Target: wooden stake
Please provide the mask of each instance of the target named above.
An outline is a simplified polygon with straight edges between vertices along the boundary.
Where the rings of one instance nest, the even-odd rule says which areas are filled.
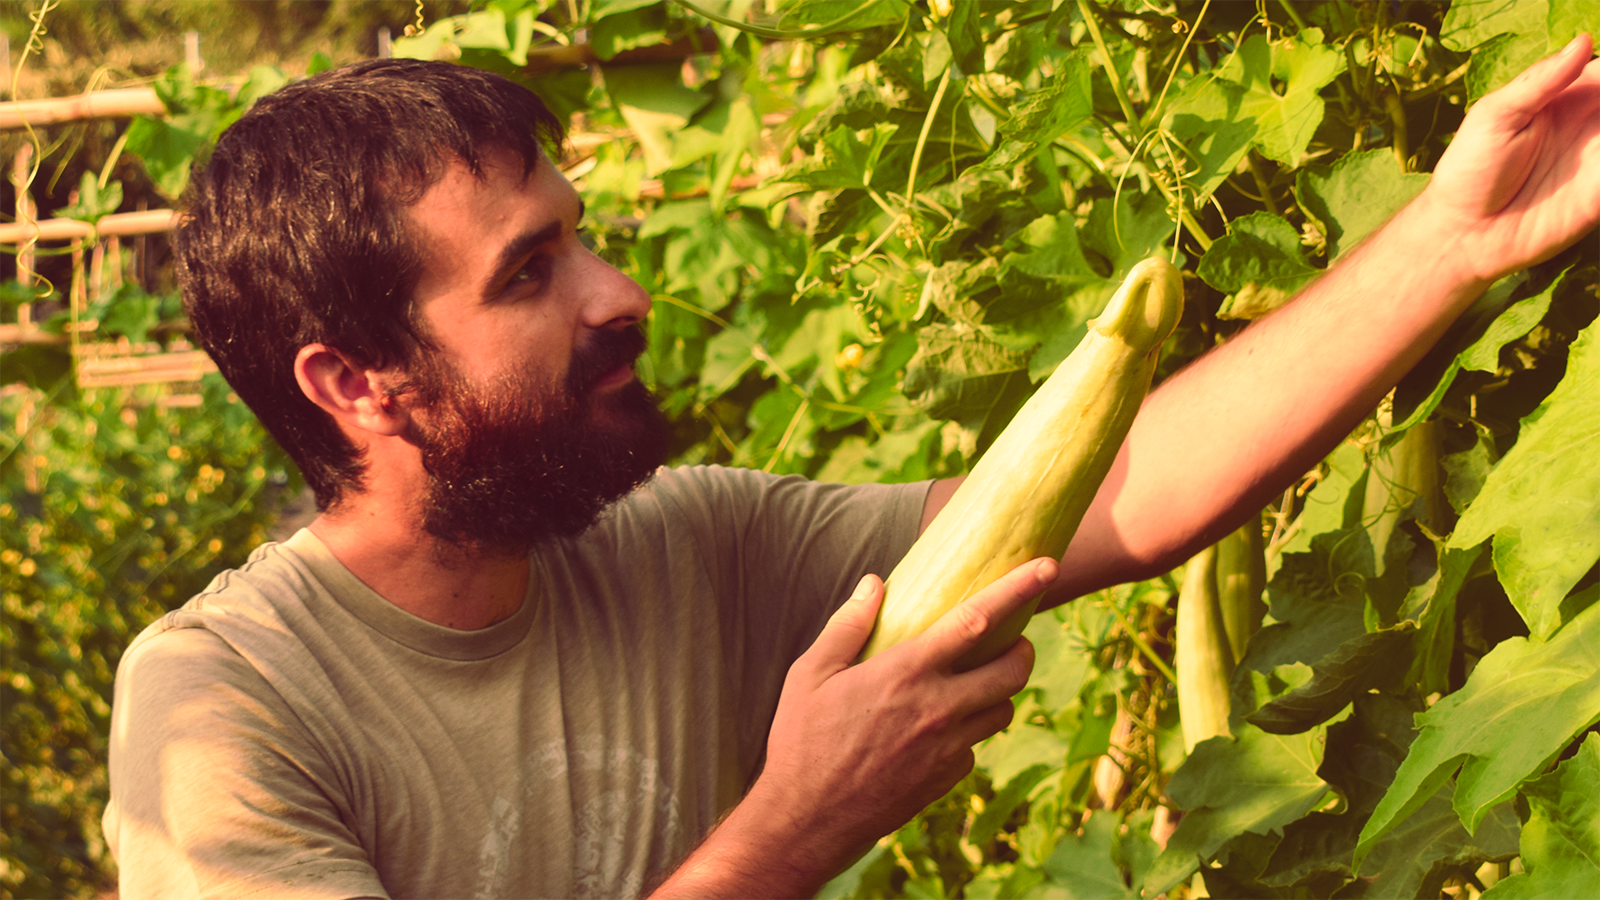
[[[89,118],[112,118],[138,115],[161,116],[166,115],[166,109],[153,88],[143,87],[98,91],[74,96],[0,103],[0,130],[20,128],[27,124],[35,127]]]
[[[109,269],[105,286],[113,291],[124,283],[123,271],[123,256],[120,236],[113,235],[108,238],[106,242],[108,250],[107,257]]]
[[[106,242],[102,240],[95,243],[92,253],[88,276],[86,299],[98,302],[102,298],[104,287],[104,275],[106,251]]]

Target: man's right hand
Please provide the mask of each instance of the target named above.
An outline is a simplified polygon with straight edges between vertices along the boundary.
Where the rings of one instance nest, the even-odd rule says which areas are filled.
[[[746,797],[654,896],[810,896],[881,836],[893,831],[950,790],[973,768],[973,745],[1008,726],[1013,716],[1010,698],[1025,686],[1035,660],[1031,644],[1024,637],[994,661],[966,672],[954,672],[954,663],[1011,613],[1049,586],[1060,572],[1055,560],[1037,559],[1020,566],[941,617],[927,632],[855,666],[854,662],[872,631],[884,588],[877,576],[867,576],[789,671],[769,737],[766,767]]]

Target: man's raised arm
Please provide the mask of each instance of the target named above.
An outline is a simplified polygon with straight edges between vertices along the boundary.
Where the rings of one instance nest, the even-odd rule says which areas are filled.
[[[1113,468],[1063,559],[1062,574],[1043,605],[1053,605],[1109,585],[1154,577],[1235,528],[1330,452],[1437,341],[1454,320],[1497,278],[1549,258],[1595,228],[1600,219],[1600,60],[1590,60],[1591,38],[1581,35],[1555,56],[1542,61],[1473,107],[1437,167],[1428,189],[1355,252],[1285,307],[1256,323],[1161,386],[1146,402]],[[930,494],[924,525],[954,490],[954,482],[940,482]]]

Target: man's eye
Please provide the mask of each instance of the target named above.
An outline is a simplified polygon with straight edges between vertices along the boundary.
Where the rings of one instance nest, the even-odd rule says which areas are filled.
[[[510,285],[535,283],[543,281],[548,274],[550,266],[550,260],[542,255],[531,258],[514,272],[509,280]]]

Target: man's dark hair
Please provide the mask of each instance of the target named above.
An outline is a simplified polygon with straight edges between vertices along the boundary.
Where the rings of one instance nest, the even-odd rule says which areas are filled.
[[[176,237],[177,272],[193,331],[233,388],[298,464],[324,511],[361,487],[365,461],[329,416],[303,395],[293,374],[297,352],[308,343],[323,343],[374,369],[409,366],[429,347],[411,302],[422,264],[419,251],[404,224],[404,212],[459,161],[481,178],[483,153],[500,148],[520,156],[526,174],[564,141],[563,125],[532,92],[500,76],[455,64],[405,60],[372,60],[320,74],[264,97],[222,135],[208,161],[194,176]]]

